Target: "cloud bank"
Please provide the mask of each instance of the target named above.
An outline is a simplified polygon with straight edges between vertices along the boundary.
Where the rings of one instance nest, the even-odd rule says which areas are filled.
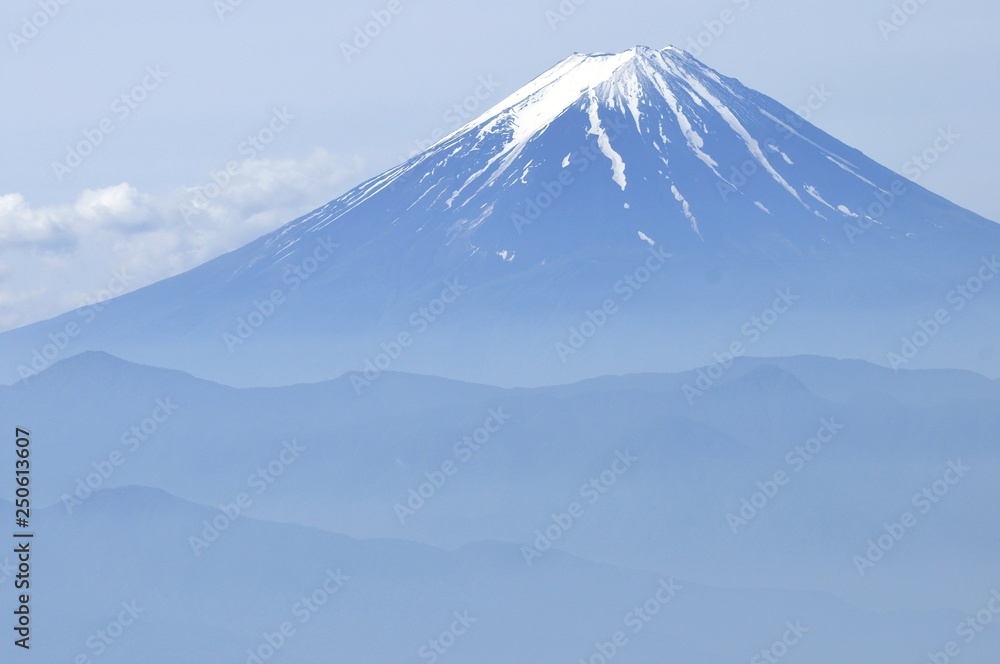
[[[34,207],[21,193],[0,194],[0,331],[43,320],[105,297],[110,292],[130,291],[187,270],[246,243],[335,197],[363,168],[359,158],[340,158],[318,148],[306,159],[253,159],[240,162],[232,170],[212,173],[200,184],[182,187],[165,194],[143,193],[126,182],[99,189],[85,189],[72,204]]]

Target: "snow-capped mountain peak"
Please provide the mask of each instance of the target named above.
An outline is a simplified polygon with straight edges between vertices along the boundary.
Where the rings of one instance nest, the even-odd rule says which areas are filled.
[[[686,367],[722,348],[780,292],[802,299],[802,323],[795,328],[798,306],[752,352],[830,354],[881,359],[870,347],[908,306],[904,321],[940,307],[940,295],[980,266],[985,247],[1000,245],[998,226],[937,197],[825,133],[774,100],[710,68],[680,49],[636,47],[620,53],[570,56],[431,148],[250,244],[191,271],[110,302],[73,348],[110,351],[134,360],[176,366],[202,376],[253,384],[321,379],[364,366],[378,339],[397,340],[402,329],[413,343],[391,368],[507,384],[576,379],[602,374]],[[68,321],[58,319],[0,336],[0,349],[14,364],[0,368],[8,377]],[[574,357],[554,352],[557,342],[579,351],[582,321],[597,328],[596,319],[607,323],[599,338]],[[952,366],[977,366],[978,356],[949,360]],[[274,313],[257,331],[246,320],[264,320],[264,310]]]
[[[391,211],[393,222],[431,210],[461,218],[445,222],[451,235],[473,232],[500,210],[549,182],[582,177],[577,171],[595,164],[607,177],[592,184],[605,203],[615,197],[603,216],[612,219],[624,210],[677,219],[698,242],[722,233],[727,219],[771,218],[828,221],[813,241],[828,242],[845,221],[863,218],[873,198],[890,190],[894,176],[815,128],[778,103],[711,69],[681,49],[637,46],[620,53],[570,56],[416,157],[351,192],[314,220],[322,227],[387,188],[414,192],[405,209]]]
[[[691,76],[688,68],[699,63],[674,47],[658,50],[645,46],[637,46],[620,53],[590,54],[575,54],[565,59],[451,135],[460,134],[474,127],[479,127],[481,132],[487,132],[506,126],[512,129],[511,144],[523,143],[545,128],[562,113],[603,86],[618,83],[619,99],[627,100],[629,108],[636,109],[637,95],[642,95],[639,77],[658,80],[660,90],[665,89],[664,79],[673,76]],[[607,103],[612,99],[598,96],[600,101]],[[709,70],[705,69],[716,81],[720,80]]]

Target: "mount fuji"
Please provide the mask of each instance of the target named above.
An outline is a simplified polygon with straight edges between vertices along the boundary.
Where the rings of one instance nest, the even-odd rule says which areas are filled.
[[[1000,386],[997,342],[1000,227],[921,188],[819,130],[780,104],[676,50],[638,47],[618,54],[573,55],[429,149],[248,245],[165,281],[0,336],[0,429],[30,431],[36,586],[32,607],[39,661],[164,662],[597,662],[732,661],[907,662],[961,655],[968,664],[996,661],[999,533],[991,506],[999,501]],[[26,599],[0,592],[0,611],[12,617]],[[13,555],[0,557],[0,585],[15,572]]]
[[[1000,227],[914,184],[825,133],[774,100],[708,67],[683,50],[636,47],[618,54],[572,55],[431,148],[252,243],[184,273],[121,297],[0,335],[0,378],[7,382],[33,375],[63,357],[87,350],[106,351],[137,362],[173,367],[233,385],[273,385],[319,380],[358,370],[368,383],[385,370],[431,374],[497,385],[553,384],[608,374],[689,369],[740,354],[852,357],[905,368],[947,366],[1000,376],[1000,357],[994,336],[980,333],[1000,323],[1000,287],[993,286]]]

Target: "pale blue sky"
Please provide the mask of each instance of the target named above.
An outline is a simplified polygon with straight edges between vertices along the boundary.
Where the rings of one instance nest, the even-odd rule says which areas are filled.
[[[702,61],[796,109],[820,86],[833,95],[811,118],[819,126],[899,172],[911,155],[931,146],[940,129],[950,128],[961,137],[920,179],[921,184],[987,217],[1000,221],[1000,201],[995,193],[995,156],[1000,150],[996,121],[999,5],[983,0],[903,2],[917,11],[897,31],[883,35],[877,21],[890,19],[895,1],[845,0],[835,3],[806,3],[789,0],[719,0],[695,3],[658,0],[564,0],[574,13],[552,26],[559,0],[486,3],[396,0],[398,12],[364,50],[347,62],[341,47],[390,0],[345,3],[245,0],[221,18],[219,9],[240,0],[175,0],[169,3],[61,0],[7,0],[0,13],[5,43],[0,44],[0,148],[0,329],[73,306],[114,277],[111,269],[130,268],[138,285],[180,271],[258,235],[399,161],[436,131],[453,130],[457,116],[448,109],[476,91],[483,77],[497,83],[480,112],[572,52],[617,51],[638,44],[685,47],[712,26],[719,35],[702,34]],[[177,213],[230,160],[241,164],[233,183],[194,218]],[[98,130],[106,117],[112,129],[82,162],[57,178],[52,164],[66,159],[66,148]],[[271,143],[252,147],[242,142],[275,121],[280,130]],[[53,15],[36,34],[24,25],[47,4]],[[116,101],[145,80],[142,101]],[[45,277],[23,275],[31,264],[42,267]],[[274,118],[274,108],[289,110],[292,119]],[[146,69],[159,67],[165,78],[149,77]]]

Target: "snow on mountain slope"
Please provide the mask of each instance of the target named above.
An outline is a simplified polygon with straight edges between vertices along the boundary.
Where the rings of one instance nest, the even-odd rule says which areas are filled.
[[[682,50],[637,47],[618,55],[573,55],[416,158],[392,170],[299,222],[298,228],[321,230],[387,189],[421,193],[415,201],[403,196],[404,212],[462,211],[471,217],[459,229],[469,235],[496,212],[503,197],[535,193],[530,189],[559,181],[558,173],[573,164],[574,149],[622,190],[614,204],[658,204],[669,184],[675,198],[714,215],[754,217],[798,214],[829,222],[808,228],[828,241],[846,234],[842,223],[880,222],[873,204],[899,195],[892,193],[906,186],[898,176],[803,122],[786,108],[701,64]],[[905,228],[888,228],[892,238],[923,229],[920,219],[910,219]],[[564,154],[550,148],[550,137],[566,144],[569,163],[555,158]],[[678,204],[659,211],[678,219]],[[493,219],[491,226],[518,226]],[[631,191],[627,183],[629,170],[635,173]],[[585,150],[595,142],[598,154]]]
[[[974,275],[1000,244],[1000,226],[955,206],[897,175],[821,131],[770,98],[720,74],[681,50],[637,47],[618,54],[572,55],[433,147],[249,245],[191,271],[112,301],[55,357],[93,348],[237,384],[277,384],[320,379],[363,368],[404,332],[411,343],[387,362],[393,368],[501,384],[554,383],[614,372],[682,369],[704,363],[739,339],[744,324],[768,310],[778,291],[792,294],[794,311],[753,340],[752,354],[809,353],[863,358],[882,363],[917,323],[944,305],[948,291]],[[913,366],[957,366],[1000,376],[1000,349],[980,331],[996,322],[1000,289],[984,293],[949,326],[949,341],[923,349]],[[73,314],[0,335],[3,380],[30,373],[32,355],[83,313]],[[607,305],[606,320],[580,344],[579,329]]]

